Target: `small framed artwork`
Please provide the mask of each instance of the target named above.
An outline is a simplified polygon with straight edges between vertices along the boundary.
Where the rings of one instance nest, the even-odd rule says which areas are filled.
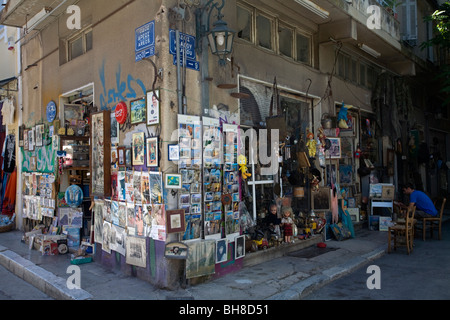
[[[36,125],[36,147],[40,147],[43,146],[43,141],[44,125],[42,124],[38,125]]]
[[[332,159],[337,159],[341,158],[341,139],[339,138],[330,137],[328,138],[331,143],[330,149],[328,150],[329,156]]]
[[[235,258],[236,260],[244,257],[245,255],[245,235],[243,235],[235,238],[235,247],[236,245],[235,254]]]
[[[125,166],[127,167],[131,167],[132,165],[132,152],[131,148],[125,148]]]
[[[125,147],[119,147],[117,148],[118,156],[118,165],[120,166],[124,166],[126,165],[125,158]]]
[[[29,170],[32,171],[36,171],[37,169],[37,158],[33,156],[34,157],[30,157]]]
[[[30,130],[29,129],[25,129],[24,132],[24,139],[23,137],[24,143],[24,150],[27,151],[29,150],[29,136],[28,138]]]
[[[28,149],[30,151],[34,151],[35,143],[35,133],[36,131],[34,126],[28,133],[29,142]]]
[[[146,101],[145,97],[140,99],[132,100],[130,103],[130,114],[131,112],[130,118],[131,124],[136,124],[140,123],[145,122],[146,118]]]
[[[326,211],[330,210],[331,206],[331,189],[327,187],[320,187],[318,191],[312,192],[311,191],[312,203],[312,208],[313,210],[322,211]]]
[[[182,209],[178,209],[176,210],[168,210],[167,209],[166,214],[167,232],[168,234],[185,232],[185,211]]]
[[[147,138],[146,142],[147,152],[147,167],[158,167],[159,158],[159,154],[158,137],[150,137],[152,138]]]
[[[179,242],[170,242],[172,243],[167,243],[165,247],[165,257],[169,259],[178,259],[185,260],[187,259],[188,251],[188,247],[185,243]]]
[[[225,239],[221,239],[216,241],[216,264],[219,263],[227,261],[227,240]]]
[[[133,133],[132,138],[133,145],[132,146],[132,165],[135,166],[140,165],[144,165],[145,155],[145,136],[144,132],[139,132],[141,133]]]
[[[159,90],[154,90],[147,92],[146,96],[147,100],[147,125],[158,125],[160,122],[160,101],[158,100],[160,95],[159,94]]]
[[[182,181],[181,174],[165,174],[165,187],[168,189],[181,189],[182,187]]]
[[[168,160],[171,161],[179,161],[180,159],[179,145],[177,144],[169,144],[168,147]]]

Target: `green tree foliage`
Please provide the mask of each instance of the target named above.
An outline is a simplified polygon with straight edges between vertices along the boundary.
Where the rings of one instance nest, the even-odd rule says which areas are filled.
[[[431,46],[437,46],[440,50],[444,51],[448,55],[450,55],[450,2],[447,1],[441,5],[438,10],[437,10],[430,16],[425,17],[424,21],[433,21],[435,25],[434,36],[431,40],[426,41],[421,44],[421,49],[427,48]],[[450,65],[446,64],[441,66],[440,71],[438,76],[439,80],[442,85],[441,92],[446,96],[445,105],[450,104]]]

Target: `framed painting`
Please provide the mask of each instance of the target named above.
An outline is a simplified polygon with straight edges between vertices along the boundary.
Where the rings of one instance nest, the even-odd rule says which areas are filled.
[[[114,145],[119,143],[119,139],[120,129],[119,124],[115,116],[115,112],[111,112],[111,144]]]
[[[221,239],[216,241],[216,264],[219,263],[221,263],[227,261],[227,239]]]
[[[167,210],[166,213],[166,218],[167,230],[166,230],[168,234],[177,233],[184,233],[185,231],[185,211],[182,209],[179,209],[175,210]]]
[[[180,152],[179,145],[177,144],[169,144],[168,147],[168,160],[171,161],[179,161],[180,159]]]
[[[188,251],[188,247],[185,243],[179,242],[170,242],[172,243],[167,243],[165,247],[165,257],[169,259],[178,259],[185,260],[187,259]]]
[[[146,118],[146,101],[145,97],[140,99],[132,100],[130,103],[130,120],[131,124],[136,124],[140,123],[145,122]]]
[[[23,137],[24,145],[24,150],[27,151],[29,150],[29,136],[28,138],[30,130],[29,129],[25,129],[24,132],[24,139]]]
[[[125,161],[125,147],[119,147],[117,148],[118,156],[118,165],[121,166],[125,166],[126,162]]]
[[[30,151],[34,151],[35,143],[35,127],[32,127],[28,133],[29,142],[28,146],[28,150]]]
[[[243,235],[235,238],[235,243],[236,247],[235,254],[235,259],[243,258],[245,255],[245,236]]]
[[[147,167],[158,167],[159,163],[159,152],[158,137],[150,137],[152,138],[147,138],[146,142],[147,152]]]
[[[125,148],[125,166],[127,167],[131,167],[132,165],[132,152],[131,148]]]
[[[157,99],[160,97],[159,92],[159,90],[154,90],[147,92],[146,96],[147,100],[147,125],[158,125],[160,122],[160,101]]]
[[[43,142],[44,126],[43,124],[39,124],[41,125],[36,125],[36,147],[40,147],[43,146]]]
[[[144,132],[139,132],[141,133],[133,133],[132,138],[132,165],[135,166],[140,165],[144,165],[145,155],[145,136]]]
[[[340,159],[341,157],[341,140],[340,138],[330,137],[328,138],[331,144],[330,148],[328,151],[329,158],[334,159]]]
[[[165,188],[170,189],[181,189],[182,187],[182,179],[181,174],[165,174]]]
[[[330,210],[331,206],[331,189],[327,187],[320,187],[318,191],[312,192],[311,191],[312,202],[311,200],[313,210],[322,211],[326,211]]]
[[[101,112],[91,114],[90,132],[92,132],[90,149],[91,173],[91,190],[90,194],[94,196],[108,197],[111,196],[111,161],[110,120],[111,120],[110,111],[103,111]]]

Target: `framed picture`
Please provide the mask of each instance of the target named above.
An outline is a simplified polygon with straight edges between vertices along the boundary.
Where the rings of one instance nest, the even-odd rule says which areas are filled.
[[[146,118],[146,101],[145,97],[140,99],[132,100],[130,103],[130,113],[131,124],[136,124],[140,123],[145,122]]]
[[[311,192],[312,201],[312,209],[315,210],[322,211],[326,211],[330,210],[331,206],[331,189],[327,187],[320,187],[318,191],[314,192]]]
[[[144,165],[145,163],[145,136],[144,132],[139,132],[141,133],[133,133],[132,138],[132,165],[135,166],[140,165]]]
[[[90,126],[91,138],[90,153],[91,169],[91,190],[90,194],[94,196],[108,197],[111,196],[111,153],[110,130],[110,111],[103,111],[101,112],[91,114],[91,122]]]
[[[176,210],[167,210],[166,213],[167,234],[176,233],[181,233],[185,232],[185,211],[182,209],[178,209]]]
[[[328,151],[329,158],[333,159],[337,159],[341,158],[341,139],[339,138],[329,137],[328,139],[330,140],[331,144],[330,148]]]
[[[158,167],[159,159],[159,154],[158,137],[150,137],[152,138],[147,138],[146,142],[147,152],[147,167]]]
[[[63,121],[79,120],[83,120],[84,113],[85,109],[84,105],[78,104],[65,104],[64,107],[64,113],[63,111],[64,118],[62,122],[63,123],[65,122]]]
[[[169,144],[168,147],[168,160],[171,161],[178,161],[180,160],[179,145],[177,144]]]
[[[245,255],[245,236],[243,235],[235,238],[235,247],[236,245],[235,254],[235,259],[243,258]]]
[[[132,165],[132,152],[131,148],[125,148],[125,166],[127,167],[131,167]]]
[[[37,158],[33,156],[34,157],[30,157],[29,168],[30,171],[32,172],[37,170]]]
[[[28,138],[30,130],[29,129],[25,129],[24,132],[24,139],[23,137],[24,145],[24,150],[27,151],[29,150],[29,136]]]
[[[118,165],[120,166],[124,166],[126,165],[125,150],[126,150],[125,147],[119,147],[117,148],[118,156]]]
[[[182,181],[181,174],[165,174],[165,187],[168,189],[181,189],[182,187]]]
[[[35,143],[35,127],[33,127],[28,133],[29,142],[28,149],[30,151],[34,151]]]
[[[43,146],[43,142],[44,126],[43,124],[39,124],[41,125],[36,125],[36,138],[35,136],[36,142],[36,147],[40,147]]]
[[[119,142],[119,134],[120,132],[119,123],[118,123],[114,112],[111,112],[111,144],[118,144]]]
[[[171,259],[183,259],[183,260],[187,259],[188,251],[188,247],[185,243],[179,242],[170,242],[172,243],[167,243],[165,247],[165,257]]]
[[[227,261],[227,239],[221,239],[216,241],[216,263],[219,263]]]
[[[151,91],[147,92],[146,96],[147,100],[147,125],[158,125],[160,122],[160,101],[158,101],[159,96],[159,90],[154,90],[156,91]]]

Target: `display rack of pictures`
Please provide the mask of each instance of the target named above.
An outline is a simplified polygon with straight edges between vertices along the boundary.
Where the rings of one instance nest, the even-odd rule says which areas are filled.
[[[206,239],[212,238],[217,239],[221,238],[222,204],[221,200],[222,194],[222,170],[221,166],[222,152],[222,143],[220,125],[220,121],[217,119],[207,118],[203,117],[203,158],[204,166],[203,170],[204,202],[204,210],[205,214],[204,223],[204,231]]]
[[[237,125],[223,124],[224,154],[223,182],[222,197],[222,201],[224,209],[225,219],[225,233],[230,240],[234,241],[234,238],[239,235],[240,230],[239,217],[240,186],[239,181],[239,171],[237,162],[238,150],[238,137],[239,131]]]
[[[179,197],[179,208],[185,210],[185,222],[186,230],[183,236],[183,240],[190,240],[199,239],[201,235],[202,211],[202,179],[201,175],[202,165],[202,127],[200,117],[182,115],[178,115],[178,133],[180,156],[178,163],[182,181],[182,186],[181,193]]]

